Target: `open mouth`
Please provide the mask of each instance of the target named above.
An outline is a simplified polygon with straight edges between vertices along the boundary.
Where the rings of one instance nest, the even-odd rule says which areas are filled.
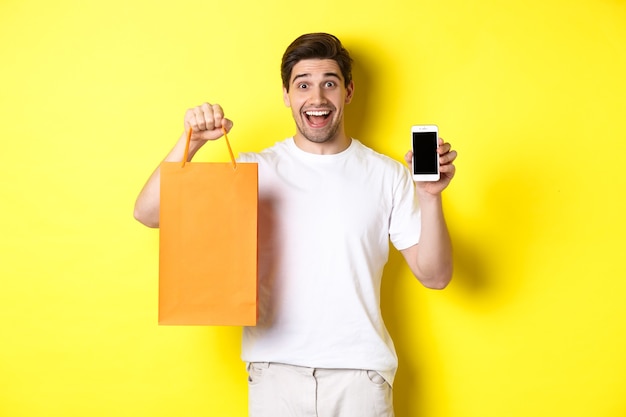
[[[309,123],[312,127],[321,127],[325,126],[328,121],[331,114],[331,110],[310,110],[304,112],[306,118]]]

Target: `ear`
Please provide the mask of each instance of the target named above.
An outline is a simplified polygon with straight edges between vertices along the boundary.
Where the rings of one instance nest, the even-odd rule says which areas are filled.
[[[345,104],[349,104],[351,102],[354,92],[354,83],[352,80],[347,87],[346,90]]]
[[[290,107],[290,101],[287,89],[284,86],[283,88],[283,97],[284,103],[286,107]]]

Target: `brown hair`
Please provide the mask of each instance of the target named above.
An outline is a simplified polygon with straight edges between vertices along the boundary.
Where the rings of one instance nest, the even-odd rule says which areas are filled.
[[[281,74],[283,86],[288,92],[292,68],[300,61],[306,59],[331,59],[336,61],[341,71],[345,82],[345,88],[349,85],[352,80],[352,59],[347,51],[342,45],[339,39],[333,35],[325,33],[312,33],[302,35],[293,41],[286,50],[282,58],[281,69]]]

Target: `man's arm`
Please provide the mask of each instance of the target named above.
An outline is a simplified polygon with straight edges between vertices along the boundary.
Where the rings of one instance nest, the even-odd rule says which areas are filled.
[[[216,140],[222,136],[222,126],[229,132],[233,125],[232,121],[225,118],[221,106],[206,103],[186,111],[184,121],[185,131],[180,137],[173,148],[167,155],[164,160],[170,162],[182,161],[187,137],[186,133],[191,127],[192,133],[188,156],[188,160],[192,159],[195,154],[208,140]],[[134,209],[134,217],[144,225],[155,228],[159,226],[160,200],[160,170],[158,166],[148,180],[137,197]]]
[[[443,211],[441,193],[449,184],[455,173],[455,167],[453,163],[457,155],[456,151],[451,150],[451,145],[440,140],[440,145],[438,149],[440,156],[440,167],[441,179],[436,182],[419,182],[415,183],[421,211],[421,234],[419,243],[401,251],[412,272],[424,286],[434,289],[442,289],[446,287],[452,278],[452,246]],[[405,160],[410,166],[413,155],[410,151],[405,156]]]

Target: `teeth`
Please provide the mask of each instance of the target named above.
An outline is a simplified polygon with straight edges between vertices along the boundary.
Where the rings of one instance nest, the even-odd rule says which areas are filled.
[[[307,111],[306,114],[310,116],[325,116],[329,114],[331,112],[327,111]]]

